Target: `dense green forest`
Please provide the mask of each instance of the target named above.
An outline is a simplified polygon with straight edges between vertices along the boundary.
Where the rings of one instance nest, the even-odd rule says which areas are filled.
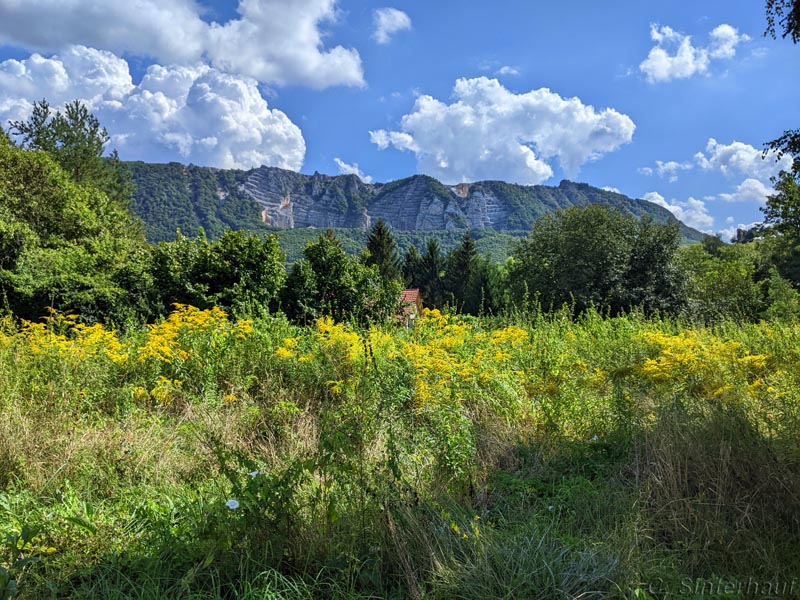
[[[511,254],[515,245],[528,232],[500,232],[488,229],[472,230],[468,233],[475,241],[478,252],[494,263],[503,263]],[[450,252],[459,244],[463,237],[463,232],[455,231],[402,231],[393,233],[399,252],[404,255],[414,246],[421,253],[430,239],[436,241],[443,252]],[[302,258],[305,246],[318,239],[321,232],[317,230],[304,228],[305,229],[271,229],[270,232],[276,235],[288,266]],[[370,232],[356,229],[332,229],[336,236],[341,242],[346,252],[351,255],[359,255],[366,247]]]

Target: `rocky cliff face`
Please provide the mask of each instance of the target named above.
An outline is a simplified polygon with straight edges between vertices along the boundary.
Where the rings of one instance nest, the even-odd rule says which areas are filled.
[[[493,181],[447,186],[428,176],[415,176],[386,184],[366,184],[353,175],[342,176],[304,175],[271,167],[263,167],[250,172],[243,189],[263,208],[264,223],[281,228],[317,227],[367,228],[379,218],[398,231],[485,229],[516,231],[528,229],[539,216],[557,209],[605,202],[624,212],[640,217],[647,214],[659,222],[675,222],[675,217],[664,208],[643,200],[636,200],[584,184],[563,181],[558,187],[544,186],[522,186]],[[702,234],[683,225],[682,232],[688,239],[702,239]]]
[[[584,184],[564,181],[558,186],[523,186],[494,181],[446,186],[429,176],[419,175],[383,184],[366,184],[354,175],[329,176],[316,173],[310,176],[272,167],[263,167],[246,172],[233,172],[191,167],[183,174],[185,190],[194,190],[203,178],[213,180],[215,194],[208,189],[196,198],[183,198],[181,207],[193,202],[198,206],[202,199],[205,214],[213,209],[220,214],[238,214],[251,213],[265,225],[284,229],[307,228],[350,228],[367,229],[380,218],[397,231],[450,231],[468,229],[488,229],[517,232],[526,231],[542,215],[557,209],[603,202],[638,218],[649,214],[656,222],[676,222],[675,217],[666,209],[646,201],[633,199]],[[133,207],[153,205],[143,190],[158,190],[158,195],[168,204],[172,179],[168,177],[179,165],[149,165],[137,163],[134,170],[137,192],[133,200]],[[681,232],[688,240],[702,240],[703,234],[681,224]],[[204,213],[198,209],[198,223],[205,228]],[[150,216],[137,210],[147,225]],[[205,206],[216,202],[218,206]]]
[[[280,228],[319,227],[365,228],[381,218],[396,230],[446,230],[491,228],[508,229],[506,221],[510,211],[504,202],[479,184],[447,187],[430,177],[418,176],[384,185],[369,185],[352,175],[335,177],[316,174],[310,177],[278,169],[265,167],[252,171],[244,185],[244,189],[262,208],[262,219],[266,224]]]
[[[335,177],[318,174],[307,176],[290,171],[264,167],[251,172],[243,185],[244,191],[262,207],[262,220],[268,225],[283,228],[316,227],[322,228],[333,227],[355,228],[368,226],[365,210],[366,200],[374,196],[374,186],[366,185],[355,175]]]

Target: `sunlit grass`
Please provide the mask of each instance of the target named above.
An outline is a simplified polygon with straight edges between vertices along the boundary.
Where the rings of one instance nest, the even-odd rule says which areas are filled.
[[[221,311],[180,306],[162,323],[123,334],[58,313],[38,324],[3,321],[0,332],[0,537],[32,534],[0,549],[0,565],[24,598],[79,597],[137,598],[488,597],[612,597],[631,594],[657,580],[678,589],[686,579],[790,576],[800,565],[800,409],[800,327],[776,323],[693,328],[675,321],[626,316],[608,320],[590,311],[576,322],[566,313],[488,320],[430,311],[411,331],[393,326],[358,328],[324,319],[307,328],[293,326],[280,316],[234,321]]]

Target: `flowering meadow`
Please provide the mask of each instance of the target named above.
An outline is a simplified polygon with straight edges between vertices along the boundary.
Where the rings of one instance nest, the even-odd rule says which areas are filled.
[[[783,582],[800,572],[800,326],[790,323],[722,324],[709,328],[635,315],[606,318],[590,310],[577,320],[568,312],[490,319],[427,311],[414,327],[357,327],[324,318],[307,327],[297,327],[278,314],[235,320],[221,310],[180,305],[162,322],[122,333],[55,311],[41,323],[3,320],[0,332],[0,598],[691,598],[743,580]]]

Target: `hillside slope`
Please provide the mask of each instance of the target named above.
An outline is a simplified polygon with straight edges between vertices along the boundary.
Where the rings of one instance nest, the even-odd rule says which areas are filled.
[[[263,232],[272,229],[338,228],[367,230],[377,219],[383,219],[396,231],[428,231],[491,230],[519,235],[528,231],[536,218],[558,209],[603,202],[636,217],[648,215],[658,222],[676,222],[675,217],[664,208],[647,201],[634,199],[587,185],[564,180],[557,186],[524,186],[495,181],[488,181],[448,186],[429,176],[418,175],[384,184],[366,184],[354,175],[307,175],[272,167],[263,167],[247,171],[225,170],[176,164],[150,164],[138,162],[129,164],[137,187],[131,207],[145,222],[148,238],[154,242],[174,238],[177,228],[187,235],[194,235],[202,228],[212,239],[228,228]],[[701,241],[705,235],[681,223],[680,232],[687,241]]]

